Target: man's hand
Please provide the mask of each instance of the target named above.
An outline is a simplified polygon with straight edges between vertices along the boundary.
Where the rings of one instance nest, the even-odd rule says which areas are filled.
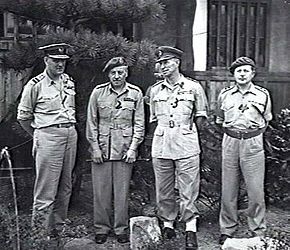
[[[124,159],[126,163],[132,163],[136,161],[136,151],[130,149],[129,148],[127,152],[124,156],[123,159]]]
[[[99,164],[104,162],[104,158],[103,154],[101,150],[94,150],[93,153],[92,158],[93,162]]]
[[[32,120],[19,120],[19,122],[22,128],[32,137],[33,137],[33,134],[34,130],[31,126]]]
[[[195,121],[198,130],[200,130],[198,131],[202,130],[203,126],[204,126],[206,121],[206,117],[200,116],[198,117],[196,117],[196,123]]]

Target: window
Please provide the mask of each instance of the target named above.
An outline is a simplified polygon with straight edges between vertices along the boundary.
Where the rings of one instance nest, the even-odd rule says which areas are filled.
[[[0,12],[0,37],[4,37],[4,14]]]
[[[268,8],[269,8],[267,0],[209,0],[208,13],[208,46],[207,69],[228,67],[234,59],[240,56],[248,56],[254,59],[259,67],[266,68],[266,58],[267,54],[266,47],[267,17]]]

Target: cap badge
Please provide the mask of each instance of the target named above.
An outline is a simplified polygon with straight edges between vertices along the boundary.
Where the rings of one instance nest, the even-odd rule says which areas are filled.
[[[65,48],[61,47],[59,49],[58,47],[58,51],[61,53],[64,53],[64,49]]]

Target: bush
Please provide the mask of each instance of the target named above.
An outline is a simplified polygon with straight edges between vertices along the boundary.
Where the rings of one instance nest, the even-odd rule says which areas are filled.
[[[278,202],[284,202],[289,201],[290,193],[290,107],[282,109],[280,113],[276,115],[276,119],[271,122],[265,134],[266,167],[266,194],[270,201]]]

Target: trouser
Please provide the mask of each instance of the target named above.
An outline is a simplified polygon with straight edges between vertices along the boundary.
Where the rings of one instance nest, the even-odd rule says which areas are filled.
[[[75,162],[77,142],[77,133],[74,126],[67,128],[62,128],[50,127],[34,130],[33,155],[35,159],[36,173],[34,188],[33,217],[32,216],[33,226],[39,220],[44,220],[44,227],[49,230],[53,229],[59,225],[63,224],[67,216],[68,207],[72,188],[72,173]]]
[[[122,161],[109,161],[101,164],[92,163],[92,176],[94,200],[94,225],[96,234],[108,234],[111,229],[113,229],[116,235],[127,233],[129,220],[128,211],[129,187],[132,171],[132,165]],[[112,202],[114,205],[114,220],[112,223],[112,215],[111,217],[112,209]],[[113,194],[113,200],[111,199]]]
[[[257,233],[257,235],[262,234],[266,230],[265,213],[264,188],[265,160],[263,146],[263,135],[261,134],[255,137],[247,139],[236,139],[224,134],[222,145],[222,192],[220,218],[220,228],[222,234],[232,235],[235,231],[238,225],[237,203],[239,187],[239,177],[240,169],[244,178],[248,195],[248,208],[247,212],[248,220],[248,225],[251,231]]]
[[[157,208],[158,216],[164,221],[173,221],[177,218],[178,210],[180,211],[180,220],[186,222],[190,221],[198,216],[198,210],[195,204],[198,197],[200,184],[200,168],[199,164],[200,162],[199,155],[177,160],[153,158],[153,164],[155,176],[156,190]],[[175,174],[178,185],[180,200],[179,208],[176,199],[174,190],[175,184]]]

